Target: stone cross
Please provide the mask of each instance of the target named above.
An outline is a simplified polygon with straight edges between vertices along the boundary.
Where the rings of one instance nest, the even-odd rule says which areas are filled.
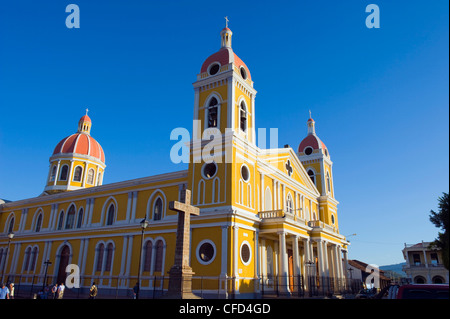
[[[169,298],[187,298],[191,299],[196,297],[192,293],[192,275],[194,274],[189,264],[190,256],[190,215],[199,215],[199,208],[190,205],[191,197],[191,191],[186,189],[181,191],[182,193],[180,198],[184,198],[184,202],[172,201],[169,204],[169,209],[173,210],[178,212],[178,221],[176,237],[176,242],[174,264],[169,272]]]
[[[225,17],[226,23],[226,28],[228,28],[228,23],[229,21],[227,16]]]

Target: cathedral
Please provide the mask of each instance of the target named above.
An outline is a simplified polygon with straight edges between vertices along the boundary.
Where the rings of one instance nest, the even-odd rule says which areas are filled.
[[[95,125],[87,113],[79,120],[76,132],[59,141],[49,159],[48,175],[40,196],[11,202],[0,202],[0,266],[3,282],[15,282],[23,290],[67,280],[67,265],[77,265],[79,272],[79,287],[88,289],[94,280],[102,291],[120,295],[130,290],[139,279],[142,294],[167,290],[169,271],[174,262],[177,225],[177,212],[169,208],[170,201],[180,201],[184,190],[191,190],[191,204],[200,210],[199,216],[191,216],[189,261],[193,271],[192,284],[193,293],[209,294],[215,298],[257,298],[271,290],[288,296],[324,283],[319,278],[328,278],[334,288],[347,280],[347,253],[349,242],[340,233],[334,187],[331,156],[323,141],[318,137],[314,119],[305,119],[305,132],[296,151],[290,147],[262,149],[256,145],[256,92],[250,70],[232,49],[232,31],[227,27],[220,31],[221,48],[205,59],[194,83],[194,127],[192,139],[189,143],[189,166],[186,170],[103,185],[103,177],[106,172],[106,157],[100,143],[90,135],[95,132]],[[208,161],[202,155],[206,143],[201,136],[221,133],[219,152]]]

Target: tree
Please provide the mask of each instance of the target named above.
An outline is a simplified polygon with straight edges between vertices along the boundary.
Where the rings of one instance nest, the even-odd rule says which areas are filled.
[[[443,233],[439,232],[438,237],[432,244],[432,246],[442,249],[444,267],[449,270],[449,235],[448,231],[449,221],[449,193],[443,193],[443,197],[439,197],[439,203],[438,205],[439,209],[438,213],[431,210],[430,221],[437,227],[444,231]]]

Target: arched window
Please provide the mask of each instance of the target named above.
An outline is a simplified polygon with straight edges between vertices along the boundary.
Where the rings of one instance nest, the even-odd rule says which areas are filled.
[[[57,229],[60,230],[62,230],[63,226],[64,218],[64,211],[61,211],[60,214],[59,218],[58,223]]]
[[[153,219],[156,220],[161,220],[162,217],[163,207],[162,201],[160,197],[159,196],[155,202],[153,210]]]
[[[152,252],[152,242],[148,240],[144,248],[144,262],[143,271],[149,271],[151,270]]]
[[[42,222],[42,213],[39,213],[38,217],[37,218],[35,228],[35,232],[39,232],[41,228]]]
[[[207,120],[208,128],[217,127],[218,125],[218,102],[216,98],[214,96],[210,101],[208,105],[207,112]]]
[[[286,201],[286,212],[291,213],[289,214],[293,214],[294,211],[293,202],[291,195],[292,194],[288,194]]]
[[[28,247],[25,251],[24,261],[24,265],[23,267],[24,271],[28,271],[29,270],[29,266],[31,251],[31,247]]]
[[[307,172],[310,178],[315,185],[315,175],[313,170],[309,169],[308,172]]]
[[[75,227],[80,228],[81,228],[83,219],[83,215],[84,213],[83,208],[80,208],[80,209],[78,213],[77,226]]]
[[[12,217],[11,217],[8,228],[8,234],[13,232],[15,220],[14,216]]]
[[[154,271],[159,272],[163,271],[162,270],[163,256],[163,243],[160,239],[156,244],[155,264],[155,266]]]
[[[240,129],[245,132],[247,131],[247,109],[244,101],[242,101],[240,105]]]
[[[91,185],[95,184],[94,183],[94,178],[95,174],[94,169],[90,168],[92,169],[89,169],[87,177],[87,183]]]
[[[113,245],[114,244],[110,243],[107,245],[106,252],[106,258],[105,271],[111,271],[112,262],[113,250]]]
[[[65,181],[67,180],[68,170],[68,165],[63,165],[61,169],[60,176],[59,180]]]
[[[96,269],[96,271],[102,271],[103,261],[104,252],[105,248],[103,243],[99,245],[97,251]]]
[[[330,192],[331,192],[331,185],[329,172],[327,172],[327,178],[326,176],[327,180],[327,191]]]
[[[74,181],[76,182],[80,182],[81,181],[82,173],[83,170],[81,166],[77,166],[75,169],[73,180]]]
[[[107,215],[106,225],[113,225],[115,217],[115,207],[112,203],[109,207]]]
[[[36,266],[37,261],[38,249],[37,247],[34,247],[31,253],[31,263],[29,267],[30,272],[31,271],[34,271]]]
[[[75,206],[73,205],[71,205],[68,211],[66,220],[65,229],[72,229],[74,225],[75,217]]]
[[[55,164],[52,168],[50,179],[50,181],[54,181],[56,176],[57,167]]]
[[[264,209],[265,211],[269,211],[272,210],[272,197],[271,192],[269,188],[266,188],[265,192],[264,201]]]

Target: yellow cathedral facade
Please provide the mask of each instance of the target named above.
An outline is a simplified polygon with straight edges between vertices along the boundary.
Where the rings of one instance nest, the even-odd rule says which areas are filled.
[[[256,145],[256,95],[250,71],[246,65],[234,52],[231,45],[232,31],[227,27],[220,32],[221,48],[205,60],[194,84],[194,126],[190,149],[190,162],[187,170],[102,185],[107,163],[102,147],[91,135],[92,122],[87,113],[79,120],[77,131],[58,142],[49,160],[49,171],[43,192],[40,196],[11,202],[0,202],[0,266],[2,281],[19,283],[22,290],[62,281],[67,278],[66,266],[73,264],[79,268],[80,287],[88,289],[94,280],[100,289],[121,295],[132,288],[140,278],[142,294],[167,291],[168,273],[174,261],[177,221],[177,213],[169,209],[169,201],[179,201],[183,190],[188,189],[192,191],[191,204],[201,209],[199,216],[191,216],[190,264],[194,273],[192,291],[217,298],[230,297],[256,298],[271,291],[287,295],[323,286],[344,287],[347,279],[347,260],[348,240],[340,234],[333,179],[332,162],[327,148],[316,133],[315,123],[311,116],[306,122],[304,136],[296,151],[290,147],[262,149]],[[202,155],[207,142],[201,137],[221,132],[218,154],[208,161]],[[140,221],[148,219],[148,227],[142,230]]]

